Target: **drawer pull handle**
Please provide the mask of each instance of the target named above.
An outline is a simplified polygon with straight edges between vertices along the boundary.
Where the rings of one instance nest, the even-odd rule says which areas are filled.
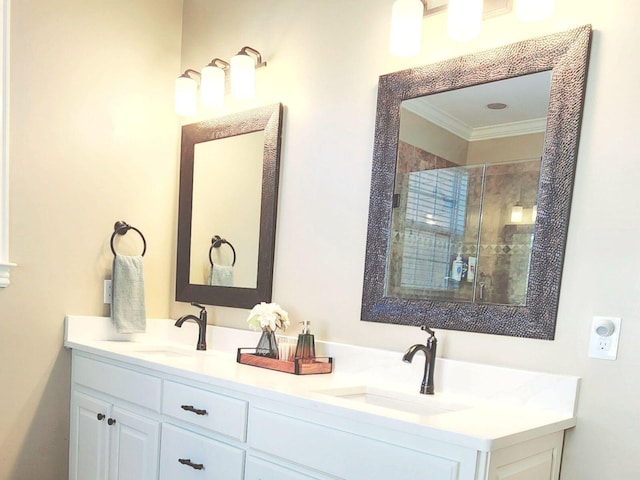
[[[184,459],[180,458],[179,460],[178,458],[178,462],[183,465],[186,465],[196,470],[204,470],[204,465],[202,464],[196,464],[191,461],[191,459]]]
[[[115,424],[116,422],[117,421],[113,418],[109,418],[107,421],[108,425],[111,426]]]
[[[104,414],[100,413],[98,413],[97,416],[97,420],[101,421],[105,419],[107,417]]]
[[[180,405],[183,410],[192,412],[198,415],[208,415],[207,411],[203,409],[198,409],[191,405]]]

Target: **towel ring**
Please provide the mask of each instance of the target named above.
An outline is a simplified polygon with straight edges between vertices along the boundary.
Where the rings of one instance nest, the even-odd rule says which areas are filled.
[[[211,241],[211,246],[209,250],[209,255],[210,265],[213,266],[214,264],[212,257],[212,252],[214,248],[219,248],[223,244],[227,244],[231,249],[233,253],[233,261],[231,266],[234,266],[236,261],[236,253],[235,249],[232,244],[225,239],[221,238],[219,235],[215,235]]]
[[[139,234],[142,239],[143,243],[143,250],[141,255],[144,256],[146,251],[146,240],[144,236],[141,231],[123,221],[117,221],[114,226],[114,231],[111,237],[110,242],[111,250],[114,256],[116,256],[116,252],[114,246],[114,240],[117,235],[124,235],[130,230],[134,230]]]

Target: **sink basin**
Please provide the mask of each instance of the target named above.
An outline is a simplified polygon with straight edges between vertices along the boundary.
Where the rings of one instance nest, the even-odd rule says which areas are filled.
[[[184,350],[162,347],[152,348],[142,348],[144,349],[135,350],[131,353],[144,357],[144,358],[160,360],[164,359],[169,360],[191,359],[203,356],[211,356],[214,354],[210,351]]]
[[[427,416],[439,415],[469,408],[472,406],[443,399],[437,396],[423,395],[418,393],[413,394],[391,391],[369,386],[356,386],[350,387],[320,391],[316,392],[325,395],[358,403],[395,410],[403,412]]]
[[[134,352],[135,353],[140,355],[157,357],[174,358],[186,357],[190,357],[189,353],[169,350],[139,350]]]

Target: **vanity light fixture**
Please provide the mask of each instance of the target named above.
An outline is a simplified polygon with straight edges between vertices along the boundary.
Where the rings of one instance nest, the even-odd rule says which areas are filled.
[[[482,18],[483,6],[483,0],[449,0],[448,12],[447,29],[448,36],[453,39],[461,42],[471,40],[479,36]]]
[[[543,20],[547,18],[553,13],[555,0],[395,0],[392,7],[390,38],[390,53],[395,56],[408,57],[420,54],[423,17],[448,11],[447,25],[448,37],[458,41],[467,41],[477,37],[480,33],[481,24],[482,20],[495,17],[510,12],[515,1],[515,12],[518,19],[529,22]]]
[[[196,80],[190,75],[196,75],[200,76],[200,72],[188,68],[183,74],[176,79],[175,84],[175,93],[174,97],[175,105],[175,110],[178,115],[189,116],[194,116],[197,112],[197,90],[198,86]]]
[[[255,94],[255,69],[266,66],[266,62],[263,61],[260,52],[248,46],[244,46],[230,61],[231,93],[235,98],[242,99],[251,99]]]
[[[422,26],[425,7],[424,3],[420,0],[396,0],[393,5],[392,12],[390,38],[390,53],[395,56],[407,57],[419,55],[421,46]]]
[[[515,13],[518,19],[522,21],[528,22],[541,21],[551,16],[554,10],[555,0],[515,0]]]
[[[223,108],[224,104],[224,97],[226,93],[226,71],[230,70],[231,84],[231,92],[234,97],[241,99],[251,99],[255,93],[255,69],[266,66],[267,62],[263,61],[260,52],[246,45],[228,62],[216,57],[199,72],[189,68],[175,80],[175,111],[178,115],[187,116],[193,116],[197,114],[198,100],[198,84],[194,76],[200,76],[200,103],[202,107],[209,109]]]
[[[203,68],[201,73],[200,100],[203,107],[208,108],[222,108],[224,105],[224,101],[226,82],[226,78],[225,71],[229,69],[229,63],[215,57],[210,63]]]

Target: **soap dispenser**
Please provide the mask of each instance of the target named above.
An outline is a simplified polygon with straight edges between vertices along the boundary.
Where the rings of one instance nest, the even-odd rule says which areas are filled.
[[[451,278],[456,281],[461,281],[462,277],[463,267],[463,262],[461,255],[459,252],[456,258],[452,263],[452,265]]]
[[[295,354],[296,359],[301,359],[302,362],[307,362],[315,359],[315,350],[314,335],[310,333],[309,328],[310,322],[309,320],[305,320],[299,323],[303,325],[301,334],[299,334]]]

